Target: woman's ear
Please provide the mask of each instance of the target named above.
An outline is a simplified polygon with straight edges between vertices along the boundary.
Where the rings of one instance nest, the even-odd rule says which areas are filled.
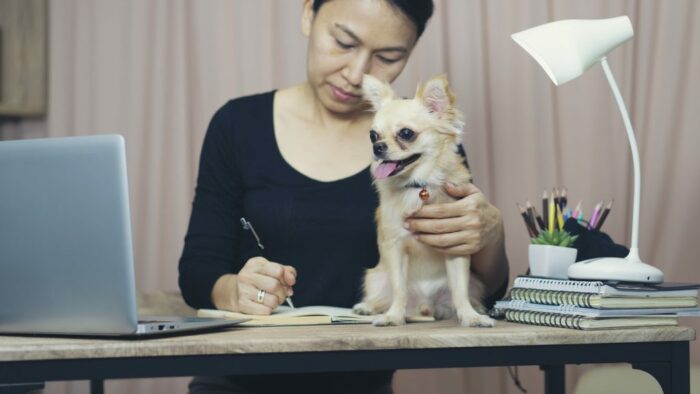
[[[448,86],[448,82],[445,74],[441,74],[430,79],[417,89],[416,97],[431,113],[443,114],[447,113],[452,107],[454,103],[454,97]]]
[[[304,0],[302,16],[301,23],[302,32],[304,36],[309,37],[314,16],[313,5],[313,0]]]
[[[394,99],[394,93],[389,84],[374,77],[368,74],[364,74],[362,82],[363,97],[372,104],[375,111],[379,111],[382,106],[393,99]]]

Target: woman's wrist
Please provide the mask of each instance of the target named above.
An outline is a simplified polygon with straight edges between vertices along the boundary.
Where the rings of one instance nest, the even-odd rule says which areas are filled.
[[[499,222],[494,230],[495,234],[485,246],[478,252],[472,256],[472,269],[483,282],[490,291],[496,291],[507,279],[509,275],[509,265],[505,249],[505,237],[503,223],[499,217]]]
[[[239,310],[237,297],[238,293],[237,289],[238,285],[238,279],[236,274],[224,274],[215,283],[212,289],[211,299],[216,309],[235,311]]]

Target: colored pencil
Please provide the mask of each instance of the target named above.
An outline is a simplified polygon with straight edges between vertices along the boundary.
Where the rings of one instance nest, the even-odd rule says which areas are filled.
[[[542,198],[542,204],[543,214],[542,212],[544,223],[548,223],[548,199],[547,192],[546,189],[543,193]]]
[[[567,196],[567,190],[564,186],[564,188],[562,188],[562,192],[560,197],[560,201],[562,212],[567,206],[568,201]]]
[[[577,204],[572,214],[572,217],[577,218],[578,218],[581,208],[582,201],[580,200]]]
[[[545,231],[546,229],[545,223],[543,219],[538,212],[534,206],[532,206],[536,221],[542,231]]]
[[[553,233],[554,229],[555,216],[554,199],[553,195],[549,195],[548,212],[548,231],[550,234]]]
[[[560,231],[563,230],[564,224],[564,222],[560,206],[555,204],[558,226],[558,227]]]
[[[601,205],[602,207],[602,202],[599,202],[595,207],[592,214],[587,228],[589,229],[593,229],[595,225],[597,219],[600,213]]]
[[[611,200],[607,205],[603,211],[600,217],[597,221],[595,225],[595,229],[598,230],[601,228],[610,211],[613,204],[614,200]]]
[[[536,235],[536,231],[533,227],[533,225],[530,221],[527,213],[525,209],[518,203],[516,203],[517,206],[520,211],[526,226],[526,228],[530,237],[535,237]]]
[[[533,206],[529,200],[527,200],[526,203],[526,211],[527,211],[530,222],[531,223],[532,223],[536,231],[539,231],[538,226],[538,224],[535,217],[534,207]]]

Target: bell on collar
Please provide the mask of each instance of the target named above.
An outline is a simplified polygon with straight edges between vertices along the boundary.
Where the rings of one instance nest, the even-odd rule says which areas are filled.
[[[430,194],[428,190],[424,187],[420,190],[419,195],[420,199],[424,202],[427,202],[430,197]]]

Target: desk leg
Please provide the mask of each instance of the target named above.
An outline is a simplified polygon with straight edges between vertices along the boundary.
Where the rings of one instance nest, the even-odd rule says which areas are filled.
[[[45,385],[42,381],[42,383],[29,383],[7,384],[0,384],[0,394],[23,394],[31,392],[36,390],[40,390],[44,389]]]
[[[104,380],[98,379],[94,380],[90,380],[90,394],[103,394],[104,392]]]
[[[653,376],[659,383],[662,389],[665,394],[689,394],[690,390],[689,353],[689,342],[675,342],[671,344],[671,360],[666,363],[662,362],[654,363],[633,363],[632,367],[646,372]]]
[[[540,369],[544,371],[545,385],[545,394],[565,394],[565,365],[560,364],[558,365],[541,365]]]

